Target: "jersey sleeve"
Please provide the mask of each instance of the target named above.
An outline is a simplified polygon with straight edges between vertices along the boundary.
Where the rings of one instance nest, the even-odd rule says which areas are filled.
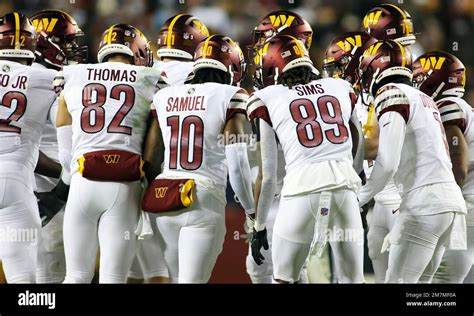
[[[453,101],[448,100],[446,101],[441,101],[438,105],[437,103],[443,125],[454,125],[459,127],[464,134],[467,124],[467,116],[463,109],[460,105]]]
[[[245,115],[246,113],[246,106],[248,98],[249,97],[247,92],[243,89],[239,89],[232,97],[229,103],[227,110],[226,117],[226,122],[230,119],[236,114],[240,113]]]
[[[410,117],[410,103],[408,98],[404,92],[399,88],[393,85],[387,85],[378,90],[374,103],[375,111],[379,120],[384,113],[391,112],[396,112],[400,114],[403,118],[406,124]]]
[[[268,109],[264,103],[257,95],[254,94],[250,95],[250,96],[247,101],[247,112],[248,118],[252,121],[256,119],[261,119],[265,121],[269,126],[273,127],[269,113]]]

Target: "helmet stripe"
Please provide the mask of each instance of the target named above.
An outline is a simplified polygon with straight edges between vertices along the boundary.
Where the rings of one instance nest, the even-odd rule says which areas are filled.
[[[14,12],[15,24],[15,49],[20,49],[20,21],[19,14],[16,12]]]
[[[203,53],[202,58],[206,58],[207,48],[208,48],[208,44],[211,38],[215,36],[213,35],[212,35],[208,37],[205,42],[203,48]]]
[[[298,48],[300,52],[300,56],[303,57],[305,57],[305,49],[301,43],[298,39],[290,35],[287,35],[291,38],[294,39]]]
[[[394,8],[400,12],[404,20],[405,19],[407,18],[407,16],[403,10],[397,6],[392,4],[385,4]]]
[[[399,46],[402,56],[402,63],[401,67],[405,67],[406,65],[406,52],[404,46],[402,46],[399,42],[395,41],[394,42]]]
[[[117,25],[115,24],[111,26],[108,31],[107,40],[107,44],[109,45],[111,44],[112,36],[113,28]]]
[[[184,15],[185,14],[180,14],[176,16],[175,16],[171,22],[168,28],[168,33],[166,38],[167,48],[171,48],[171,46],[172,40],[171,42],[172,36],[172,31],[175,24],[180,17]]]

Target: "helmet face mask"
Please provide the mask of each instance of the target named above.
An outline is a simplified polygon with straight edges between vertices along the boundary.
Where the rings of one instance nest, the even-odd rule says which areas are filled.
[[[40,62],[43,62],[55,68],[60,68],[60,66],[86,62],[88,55],[88,48],[85,42],[85,38],[84,34],[73,17],[65,12],[58,10],[43,10],[34,14],[31,19],[38,33],[38,45],[36,54]]]
[[[357,71],[360,58],[365,50],[378,40],[363,32],[348,32],[350,33],[345,33],[334,38],[326,51],[323,66],[324,75],[337,78],[341,78],[349,82],[353,85],[356,83]]]

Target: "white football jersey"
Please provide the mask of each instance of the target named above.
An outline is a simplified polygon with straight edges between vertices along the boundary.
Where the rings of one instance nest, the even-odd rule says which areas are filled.
[[[160,177],[188,178],[213,182],[222,188],[226,188],[227,178],[227,168],[223,133],[226,122],[236,113],[245,113],[246,100],[248,96],[245,90],[237,87],[215,83],[206,83],[202,84],[187,84],[183,86],[169,87],[158,92],[153,99],[152,112],[156,113],[162,133],[165,146],[165,152],[163,172]]]
[[[64,87],[62,93],[66,101],[68,110],[72,117],[73,147],[71,170],[77,170],[77,159],[85,153],[101,150],[122,150],[141,155],[153,95],[161,88],[167,86],[166,78],[162,77],[160,71],[154,68],[138,66],[116,62],[106,62],[98,64],[82,64],[63,67]]]
[[[398,187],[392,178],[389,183],[385,186],[383,190],[374,196],[374,200],[379,203],[388,204],[399,203],[401,200]],[[372,119],[375,114],[373,105],[370,106],[370,108],[362,103],[362,98],[359,97],[356,107],[358,117],[362,125],[363,129],[364,137],[368,137],[368,135],[371,131]],[[371,173],[373,169],[375,161],[364,160],[364,172],[367,178],[370,178]]]
[[[330,187],[348,179],[351,184],[360,181],[352,166],[352,140],[349,123],[355,103],[356,97],[350,84],[342,79],[326,78],[313,81],[305,85],[298,85],[291,89],[280,84],[267,87],[252,94],[248,101],[247,111],[250,119],[260,118],[273,127],[284,154],[286,176],[284,180],[282,195],[288,196],[311,191],[309,186],[298,188],[294,184],[301,175],[301,171],[318,163],[331,161],[342,163],[345,167],[342,173],[336,172],[330,175],[331,180],[326,180],[335,183],[329,183],[322,179],[315,181],[314,176],[310,180],[314,183],[318,182],[320,187]]]
[[[51,107],[49,113],[46,123],[43,129],[40,140],[40,151],[53,160],[59,162],[58,155],[58,149],[57,134],[55,126],[57,111],[58,102],[56,98]],[[52,178],[41,175],[35,173],[35,180],[38,193],[39,192],[44,192],[51,191],[58,183],[59,179]],[[48,69],[41,64],[37,63],[33,63],[31,67],[42,69]]]
[[[1,100],[0,111],[0,176],[15,179],[34,189],[34,171],[38,158],[40,137],[47,118],[48,112],[56,97],[52,87],[53,80],[57,72],[53,70],[39,69],[9,61],[0,61],[0,96]]]
[[[170,86],[183,85],[185,81],[189,75],[193,70],[193,61],[172,61],[155,61],[153,68],[154,67],[165,72]]]
[[[379,90],[374,103],[376,114],[380,117],[384,112],[393,111],[401,114],[407,125],[400,163],[395,176],[395,181],[403,186],[402,197],[414,189],[437,183],[455,183],[451,167],[447,142],[439,111],[435,103],[429,96],[410,86],[403,84],[387,84]]]
[[[463,99],[458,97],[447,97],[438,101],[437,104],[443,124],[458,126],[464,134],[466,142],[468,146],[468,173],[462,189],[464,195],[474,195],[474,127],[473,125],[474,115],[472,107]]]

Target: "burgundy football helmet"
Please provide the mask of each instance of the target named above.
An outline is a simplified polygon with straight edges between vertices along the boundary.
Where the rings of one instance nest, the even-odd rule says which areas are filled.
[[[0,57],[7,59],[14,59],[18,58],[23,59],[27,59],[29,65],[35,60],[35,52],[37,44],[37,37],[35,29],[33,25],[27,17],[18,12],[6,13],[3,17],[0,17]]]
[[[193,60],[193,56],[197,46],[199,43],[209,36],[209,32],[206,26],[198,19],[191,15],[183,14],[179,14],[170,18],[164,23],[159,32],[157,45],[158,43],[157,55],[159,59],[168,58],[180,58],[188,60]]]
[[[211,68],[221,70],[231,75],[231,85],[238,85],[242,81],[245,71],[246,66],[243,53],[238,44],[228,37],[221,35],[211,35],[201,42],[198,45],[195,52],[193,72],[195,72],[204,68]]]
[[[306,48],[309,50],[311,46],[313,31],[309,23],[299,15],[293,12],[284,10],[271,12],[260,21],[258,26],[253,30],[253,45],[262,46],[266,40],[277,35],[290,35],[302,41]]]
[[[38,12],[31,16],[31,20],[36,29],[38,36],[38,43],[36,52],[37,60],[45,63],[54,68],[58,69],[63,65],[82,63],[87,59],[87,53],[88,47],[80,43],[84,39],[84,34],[73,17],[65,12],[58,10],[44,10]]]
[[[255,63],[257,66],[254,83],[256,84],[259,89],[263,88],[267,86],[277,84],[279,76],[285,72],[293,68],[305,66],[311,68],[315,74],[320,74],[314,67],[307,50],[300,40],[292,36],[286,35],[278,35],[269,39],[268,39],[255,57]]]
[[[420,90],[431,97],[436,100],[446,96],[455,96],[462,97],[465,91],[466,71],[465,67],[461,61],[455,56],[449,53],[441,51],[432,51],[424,54],[417,58],[413,64],[413,77],[415,86]]]
[[[290,35],[300,40],[308,51],[311,47],[313,31],[311,26],[307,21],[297,14],[293,12],[284,10],[275,11],[268,14],[260,21],[257,27],[253,31],[253,41],[252,45],[248,47],[249,60],[252,66],[255,59],[259,53],[259,49],[263,47],[265,41],[277,35]]]
[[[409,13],[405,10],[393,4],[382,4],[371,9],[365,16],[363,20],[363,30],[379,40],[393,40],[401,43],[402,45],[407,46],[415,43],[416,39],[413,29],[412,19]]]
[[[377,41],[376,39],[364,32],[350,32],[341,35],[334,38],[326,51],[323,66],[323,77],[334,77],[341,78],[348,81],[353,85],[356,81],[356,72],[358,68],[360,58],[365,50]]]
[[[379,41],[369,47],[362,56],[359,67],[358,80],[360,80],[361,87],[366,93],[370,93],[373,97],[376,93],[373,89],[384,79],[393,76],[402,76],[412,80],[412,68],[411,55],[409,50],[398,42],[391,40],[386,41]]]
[[[108,28],[102,35],[98,53],[98,59],[99,63],[103,62],[109,55],[120,54],[130,56],[133,60],[133,64],[139,66],[146,66],[150,67],[153,66],[153,54],[149,46],[149,42],[142,32],[133,26],[125,24],[115,24]]]

